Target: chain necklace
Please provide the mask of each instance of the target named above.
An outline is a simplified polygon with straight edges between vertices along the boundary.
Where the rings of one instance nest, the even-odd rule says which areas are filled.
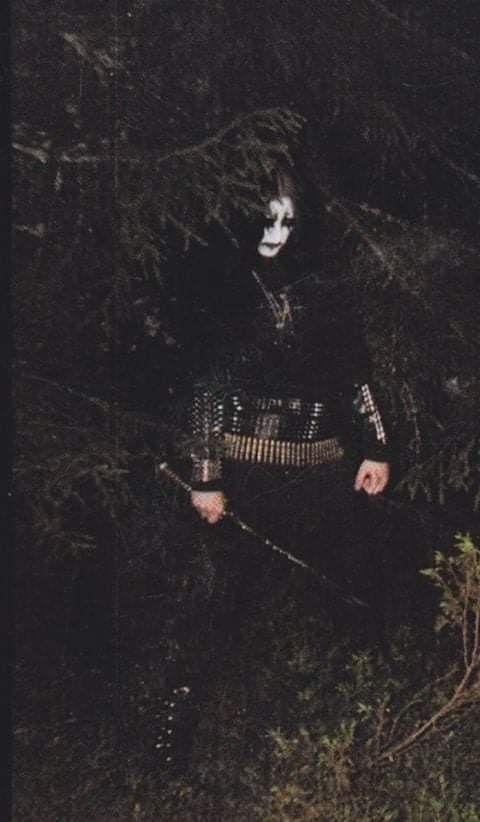
[[[279,299],[276,298],[272,291],[267,288],[256,271],[252,269],[252,275],[261,289],[266,299],[275,321],[275,325],[278,330],[284,330],[287,323],[290,327],[293,321],[291,308],[286,291],[279,292]]]

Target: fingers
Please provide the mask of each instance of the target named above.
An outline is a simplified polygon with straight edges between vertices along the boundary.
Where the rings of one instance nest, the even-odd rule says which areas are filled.
[[[224,511],[220,509],[210,509],[206,511],[199,511],[200,517],[210,524],[215,524],[221,520],[224,514]]]
[[[363,486],[363,490],[369,495],[374,495],[375,493],[376,484],[375,480],[373,476],[369,474],[367,474],[364,479]]]
[[[215,524],[221,520],[225,513],[225,499],[222,493],[210,492],[194,492],[192,495],[192,504],[201,518],[210,524]]]
[[[390,471],[388,463],[382,463],[378,465],[377,472],[376,482],[375,487],[375,494],[381,493],[385,488],[388,483]]]
[[[372,477],[370,481],[369,489],[367,491],[368,495],[374,496],[381,492],[383,487],[381,482],[378,477]]]
[[[378,472],[371,475],[368,479],[368,487],[365,487],[366,492],[370,495],[374,496],[377,495],[383,491],[386,485],[388,480],[388,476],[385,476],[382,472]]]
[[[366,475],[364,479],[362,488],[369,496],[374,496],[381,492],[385,486],[385,482],[382,482],[382,479],[377,473],[373,472]]]
[[[363,463],[357,473],[354,485],[355,490],[358,491],[364,490],[366,493],[370,493],[372,478],[371,472],[368,467]]]
[[[383,478],[383,476],[378,479],[376,486],[375,494],[378,494],[382,492],[386,486],[388,481],[388,476]]]
[[[387,484],[389,476],[389,468],[387,463],[379,463],[369,460],[365,460],[360,467],[356,476],[354,486],[356,491],[362,490],[370,496],[375,496],[383,491]]]
[[[357,492],[362,490],[363,486],[364,478],[364,474],[361,469],[357,472],[357,473],[354,484],[354,488]]]

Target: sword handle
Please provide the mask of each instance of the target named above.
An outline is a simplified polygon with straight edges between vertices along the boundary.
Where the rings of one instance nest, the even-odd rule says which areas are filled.
[[[167,462],[163,462],[157,465],[159,471],[166,475],[173,483],[182,488],[185,492],[190,493],[193,491],[192,487],[186,482],[174,471],[169,467]]]

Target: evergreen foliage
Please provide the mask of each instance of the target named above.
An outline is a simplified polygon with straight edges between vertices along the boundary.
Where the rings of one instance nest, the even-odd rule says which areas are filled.
[[[18,0],[14,24],[15,272],[17,572],[16,801],[18,819],[162,819],[219,819],[479,819],[480,800],[474,766],[478,753],[478,551],[466,536],[453,556],[448,553],[451,530],[476,532],[480,494],[478,422],[479,387],[478,324],[478,133],[477,4],[375,0],[292,3],[288,0],[191,2],[136,0],[103,4],[63,0],[47,13],[41,0]],[[246,646],[240,653],[258,693],[274,696],[285,722],[258,741],[257,726],[244,713],[252,692],[233,669],[226,671],[201,721],[206,746],[194,748],[195,780],[175,780],[151,757],[151,707],[164,698],[180,645],[192,651],[187,677],[195,677],[195,652],[202,638],[189,636],[189,619],[208,612],[209,597],[218,581],[210,541],[194,530],[185,501],[152,479],[155,462],[167,456],[182,424],[184,355],[181,306],[174,305],[171,284],[208,268],[220,247],[235,247],[243,219],[258,212],[260,185],[279,159],[294,161],[317,205],[311,226],[323,272],[346,280],[361,313],[395,447],[395,492],[383,503],[405,519],[400,565],[424,538],[427,555],[440,534],[440,552],[429,575],[441,597],[442,632],[434,639],[423,623],[395,637],[388,662],[369,651],[354,652],[326,632],[321,649],[305,648],[301,623],[281,637],[273,614],[271,665],[255,671]]]

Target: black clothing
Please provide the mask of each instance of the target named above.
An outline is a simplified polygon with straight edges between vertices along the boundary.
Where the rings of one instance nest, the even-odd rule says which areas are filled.
[[[355,470],[348,458],[335,463],[299,468],[286,468],[278,466],[226,464],[224,478],[226,495],[237,515],[246,521],[259,535],[258,541],[251,537],[245,540],[244,554],[250,556],[249,587],[251,591],[248,598],[244,584],[241,598],[250,600],[250,608],[263,599],[281,601],[288,589],[297,590],[300,608],[305,608],[308,597],[311,612],[339,619],[351,614],[351,608],[344,600],[342,592],[322,585],[313,574],[301,569],[263,544],[260,537],[265,534],[276,544],[291,552],[314,570],[324,574],[348,593],[370,602],[374,599],[374,559],[376,552],[372,531],[374,524],[366,497],[354,492],[352,478]]]
[[[189,514],[197,551],[206,546],[212,568],[211,581],[202,606],[190,617],[183,653],[201,658],[201,669],[191,691],[200,705],[227,669],[241,661],[240,677],[247,692],[256,735],[281,723],[285,699],[279,697],[274,708],[271,689],[265,701],[256,687],[257,671],[268,670],[273,658],[277,631],[287,636],[293,622],[315,648],[324,647],[332,630],[355,634],[360,641],[369,640],[379,627],[376,599],[383,587],[376,581],[381,547],[373,532],[374,523],[366,495],[353,491],[354,472],[363,458],[388,461],[385,431],[369,387],[368,362],[353,312],[337,286],[306,268],[299,271],[284,251],[279,261],[265,261],[257,256],[253,261],[191,284],[196,297],[185,332],[184,356],[192,389],[190,440],[187,447],[194,465],[193,487],[197,490],[224,490],[230,508],[254,529],[258,537],[246,534],[229,517],[214,526],[205,524],[192,509]],[[315,576],[264,545],[265,536],[373,607],[353,610],[336,591],[322,585]],[[325,456],[324,463],[312,465],[311,458],[319,453]]]
[[[290,280],[283,265],[257,257],[249,270],[226,275],[213,294],[216,305],[205,315],[206,324],[193,369],[195,387],[192,402],[192,433],[193,487],[197,490],[218,490],[222,488],[222,459],[232,456],[225,452],[225,435],[291,443],[318,443],[334,441],[339,446],[338,459],[342,450],[351,451],[356,438],[362,441],[358,443],[359,457],[388,462],[385,430],[371,391],[367,355],[353,314],[345,300],[339,299],[338,289],[311,272],[292,274]]]
[[[224,490],[229,506],[258,532],[353,591],[360,586],[373,593],[374,520],[365,494],[353,491],[355,473],[363,458],[388,462],[385,430],[369,386],[368,359],[351,306],[336,284],[308,271],[299,273],[287,258],[266,261],[257,256],[249,270],[235,270],[214,285],[212,304],[202,346],[198,346],[193,378],[192,433],[193,489],[203,491]],[[261,540],[254,546],[250,544],[237,564],[243,569],[236,583],[231,569],[234,602],[248,590],[264,586],[268,602],[274,595],[271,590],[272,557],[261,559]],[[284,581],[292,569],[286,559],[273,561]],[[316,595],[315,605],[322,613],[329,610],[326,598]],[[326,457],[313,464],[315,448]],[[245,558],[253,551],[256,556],[252,568]],[[285,588],[278,579],[273,587]]]

